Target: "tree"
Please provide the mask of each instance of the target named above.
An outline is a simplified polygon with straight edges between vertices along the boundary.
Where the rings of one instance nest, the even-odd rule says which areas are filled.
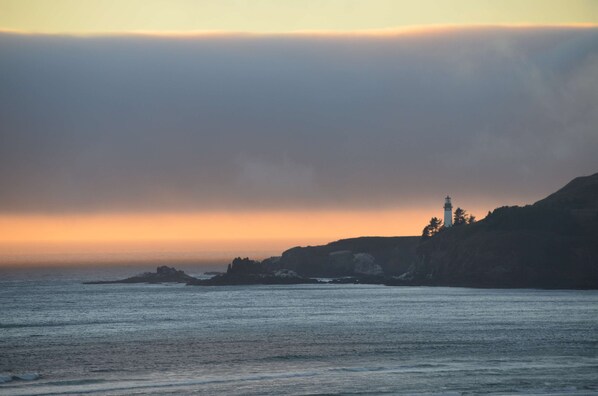
[[[453,225],[456,226],[460,225],[467,224],[467,212],[459,207],[455,210],[454,214]]]
[[[431,237],[431,233],[429,225],[427,225],[423,228],[422,235],[422,239],[427,239]]]
[[[429,224],[432,234],[433,235],[439,232],[443,225],[441,220],[435,217],[432,217]]]
[[[442,221],[436,217],[432,217],[428,225],[425,226],[422,232],[422,238],[425,239],[429,238],[433,236],[439,232],[442,228]]]
[[[477,218],[473,215],[469,215],[464,209],[458,207],[454,212],[454,216],[453,225],[458,226],[456,225],[471,224],[475,223],[476,219]]]

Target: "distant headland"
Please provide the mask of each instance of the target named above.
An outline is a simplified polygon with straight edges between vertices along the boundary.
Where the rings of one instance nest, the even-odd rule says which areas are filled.
[[[174,282],[205,286],[256,284],[357,283],[415,286],[448,286],[506,288],[598,289],[598,173],[587,177],[578,177],[556,192],[532,205],[497,208],[480,221],[468,218],[458,208],[453,215],[450,197],[445,198],[444,224],[434,217],[420,236],[404,237],[364,237],[345,239],[318,246],[296,247],[284,251],[281,255],[260,261],[238,258],[233,260],[225,273],[217,274],[209,279],[197,279],[173,268],[159,267],[156,273],[148,273],[118,281],[93,283],[149,283]]]

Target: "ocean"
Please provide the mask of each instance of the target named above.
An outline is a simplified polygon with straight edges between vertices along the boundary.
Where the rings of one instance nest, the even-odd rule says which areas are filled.
[[[141,394],[178,395],[348,395],[413,394],[425,395],[510,394],[598,394],[598,291],[469,289],[465,288],[393,287],[374,285],[307,285],[215,287],[131,284],[85,285],[81,281],[119,278],[139,272],[138,268],[52,269],[0,271],[0,395],[51,395],[76,394],[127,395]]]

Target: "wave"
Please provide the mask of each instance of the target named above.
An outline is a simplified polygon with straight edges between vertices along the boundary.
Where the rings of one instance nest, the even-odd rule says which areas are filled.
[[[38,373],[32,372],[28,373],[18,374],[0,374],[0,384],[9,382],[22,380],[23,381],[31,381],[39,379],[41,377]]]

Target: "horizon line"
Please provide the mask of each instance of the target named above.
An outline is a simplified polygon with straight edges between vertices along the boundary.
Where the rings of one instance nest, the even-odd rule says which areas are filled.
[[[245,31],[223,30],[139,30],[83,32],[27,30],[23,29],[0,28],[0,34],[5,35],[34,36],[89,38],[120,37],[148,37],[181,39],[188,38],[230,38],[291,37],[312,37],[335,38],[349,37],[380,38],[389,38],[401,36],[407,36],[471,30],[513,30],[556,29],[573,30],[594,29],[598,28],[598,23],[569,23],[547,24],[515,23],[497,23],[492,24],[437,24],[409,25],[387,28],[347,30],[334,30],[318,29],[283,31]]]

